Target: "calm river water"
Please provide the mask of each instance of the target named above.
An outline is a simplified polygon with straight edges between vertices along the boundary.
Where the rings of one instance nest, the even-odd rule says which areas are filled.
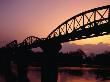
[[[105,68],[107,69],[90,68],[86,68],[72,67],[65,67],[63,68],[59,68],[58,77],[58,82],[110,82],[110,69]],[[28,76],[30,80],[30,82],[41,82],[41,79],[40,68],[29,68],[28,75]],[[0,82],[5,82],[5,81],[1,75],[0,78]]]

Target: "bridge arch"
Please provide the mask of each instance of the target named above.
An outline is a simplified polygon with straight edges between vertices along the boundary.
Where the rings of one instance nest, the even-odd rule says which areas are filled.
[[[41,40],[40,38],[34,36],[31,36],[27,37],[27,38],[23,40],[23,42],[19,44],[19,48],[21,45],[21,47],[26,46],[32,48],[39,46],[39,44]]]
[[[6,45],[7,48],[11,48],[12,49],[17,47],[18,45],[17,40],[15,40],[11,42]]]
[[[110,24],[110,5],[106,5],[108,6],[104,6],[92,9],[81,13],[77,15],[72,17],[64,22],[55,29],[48,35],[47,39],[53,39],[57,40],[58,38],[59,42],[64,42],[71,41],[79,39],[81,39],[89,37],[89,38],[92,37],[98,36],[106,34],[108,34],[110,31],[108,27]],[[98,33],[99,31],[99,35]]]

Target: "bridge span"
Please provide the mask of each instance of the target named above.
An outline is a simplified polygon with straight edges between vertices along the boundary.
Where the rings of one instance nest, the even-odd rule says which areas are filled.
[[[42,69],[42,82],[57,82],[57,69],[59,62],[58,63],[57,60],[59,56],[57,56],[58,53],[61,48],[61,43],[72,41],[83,39],[95,37],[101,36],[105,35],[110,34],[110,5],[106,5],[108,6],[104,6],[92,9],[81,13],[70,18],[64,22],[51,32],[47,37],[48,38],[39,38],[34,36],[30,36],[28,37],[20,43],[17,43],[17,40],[15,40],[5,46],[5,48],[10,50],[13,55],[17,55],[14,53],[19,52],[22,54],[22,53],[30,49],[34,48],[41,47],[41,48],[45,54],[40,61],[42,61],[45,63],[41,65]],[[66,61],[70,60],[68,58],[64,60]],[[23,55],[21,55],[20,58],[22,58]],[[61,59],[59,60],[61,60],[60,62],[63,60]],[[20,55],[20,54],[16,54],[19,55]],[[57,64],[55,63],[57,62]],[[67,63],[66,65],[68,65]]]

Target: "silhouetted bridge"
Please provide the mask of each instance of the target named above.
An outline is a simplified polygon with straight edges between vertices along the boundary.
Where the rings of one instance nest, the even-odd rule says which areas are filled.
[[[47,38],[39,38],[34,36],[30,36],[26,38],[23,42],[18,44],[16,40],[15,40],[5,46],[12,51],[12,53],[16,53],[16,51],[22,52],[24,48],[25,51],[26,50],[39,47],[42,49],[45,54],[45,55],[41,56],[44,57],[40,60],[42,64],[42,78],[43,78],[42,82],[56,82],[56,80],[57,66],[61,65],[61,63],[63,64],[61,56],[57,56],[58,53],[61,48],[61,43],[72,41],[83,39],[95,37],[101,36],[105,35],[110,34],[110,5],[106,5],[108,6],[104,6],[92,9],[81,13],[77,15],[72,17],[64,22],[60,25],[54,30],[49,34]],[[66,58],[65,57],[64,61],[68,61],[70,59]],[[60,59],[57,58],[60,57]],[[67,64],[66,65],[67,67]]]

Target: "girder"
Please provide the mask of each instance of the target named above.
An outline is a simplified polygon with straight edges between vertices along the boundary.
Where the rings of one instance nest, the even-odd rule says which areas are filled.
[[[48,82],[46,81],[53,82],[51,81],[57,82],[57,66],[62,65],[68,65],[72,64],[71,61],[63,61],[66,60],[71,60],[71,58],[67,59],[69,58],[65,56],[57,56],[58,53],[61,48],[61,43],[71,41],[88,38],[100,36],[110,34],[110,5],[105,6],[101,7],[100,7],[89,10],[81,13],[67,20],[50,33],[47,38],[41,38],[41,39],[37,37],[33,36],[31,36],[27,37],[24,41],[19,44],[18,45],[16,40],[15,40],[5,46],[7,47],[1,48],[1,51],[6,51],[3,49],[8,49],[9,47],[10,54],[15,55],[16,55],[15,59],[12,61],[16,60],[19,65],[22,64],[21,67],[24,63],[24,68],[26,65],[27,64],[31,62],[29,62],[27,61],[28,59],[29,58],[32,62],[33,59],[34,62],[34,58],[32,57],[32,59],[28,57],[32,56],[30,56],[27,55],[31,52],[29,52],[28,49],[36,47],[41,47],[43,50],[45,54],[46,55],[40,56],[40,59],[38,59],[39,57],[38,55],[37,58],[36,58],[38,62],[42,68],[42,76],[43,80],[46,80],[43,82]],[[20,58],[22,62],[23,60],[24,62],[26,61],[26,63],[20,62]],[[23,58],[25,58],[27,59],[24,61]],[[82,59],[79,61],[82,62]],[[49,78],[48,76],[49,74]],[[73,61],[73,58],[72,59]]]
[[[34,36],[30,36],[26,38],[23,42],[19,44],[19,47],[26,46],[32,48],[32,47],[36,47],[40,44],[38,43],[42,40],[39,38]]]
[[[90,28],[91,30],[91,28],[96,29],[98,29],[98,25],[99,26],[110,23],[110,5],[106,5],[108,6],[104,6],[92,9],[81,13],[77,15],[72,17],[64,22],[60,25],[48,35],[47,39],[60,39],[58,40],[63,39],[61,40],[66,39],[63,41],[62,42],[73,40],[77,40],[75,39],[70,39],[73,38],[77,38],[77,37],[72,37],[75,35],[76,31],[80,31],[80,32],[82,31],[83,33],[87,33],[89,32],[85,31]],[[80,38],[83,36],[84,36],[83,34],[82,36],[78,37]],[[86,34],[85,35],[86,39],[87,38],[86,35]],[[91,33],[94,34],[96,33]],[[102,35],[104,34],[103,32]],[[67,36],[70,35],[72,36]]]
[[[17,41],[18,40],[15,40],[6,45],[7,48],[16,48],[18,46]]]
[[[81,13],[77,15],[72,17],[64,22],[55,29],[49,34],[47,38],[39,38],[34,36],[30,36],[28,37],[22,42],[18,44],[17,45],[17,41],[15,40],[12,42],[8,44],[7,45],[6,47],[14,48],[17,47],[17,48],[24,47],[30,48],[37,47],[43,47],[41,46],[50,44],[50,42],[59,44],[63,42],[65,42],[77,40],[81,39],[94,37],[99,36],[106,35],[104,34],[109,34],[110,32],[109,25],[110,27],[110,5],[106,5],[108,6],[104,6],[92,9]]]

